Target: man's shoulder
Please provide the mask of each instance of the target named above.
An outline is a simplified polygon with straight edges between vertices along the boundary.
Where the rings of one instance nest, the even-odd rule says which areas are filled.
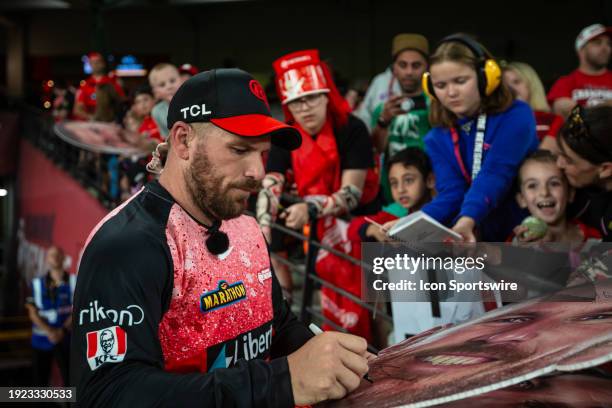
[[[335,134],[339,149],[341,154],[352,146],[352,144],[362,141],[370,140],[368,130],[364,122],[359,118],[349,113],[346,125],[341,128],[336,130]]]
[[[575,87],[580,80],[581,76],[580,70],[576,69],[575,70],[565,75],[560,76],[552,85],[551,89],[557,87],[561,86],[566,87]]]
[[[371,86],[375,86],[373,87],[384,85],[388,85],[388,83],[391,79],[393,75],[391,70],[392,69],[388,68],[378,74],[373,78],[371,82]]]
[[[165,226],[167,222],[170,207],[172,203],[166,203],[151,196],[151,192],[144,188],[138,193],[107,215],[92,231],[86,245],[86,249],[100,251],[104,253],[124,249],[135,250],[148,248],[159,243],[163,242]]]
[[[349,114],[348,117],[347,123],[347,127],[349,131],[363,131],[367,132],[367,128],[363,120],[356,116],[352,114]]]

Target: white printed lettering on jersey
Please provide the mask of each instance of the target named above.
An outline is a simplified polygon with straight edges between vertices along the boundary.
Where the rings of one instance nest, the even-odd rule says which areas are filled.
[[[79,313],[79,325],[83,325],[85,323],[94,323],[106,319],[110,319],[112,322],[121,326],[131,326],[141,324],[144,320],[144,311],[139,305],[128,305],[125,309],[117,310],[103,307],[99,305],[97,300],[94,301],[89,303],[89,308],[81,310]]]
[[[265,332],[258,336],[254,335],[250,332],[242,336],[242,342],[238,338],[236,341],[235,348],[234,363],[239,359],[238,352],[240,345],[239,343],[242,343],[243,358],[247,360],[254,359],[262,355],[271,347],[272,333],[272,326]]]
[[[183,115],[183,119],[187,119],[188,117],[195,118],[202,116],[208,115],[212,114],[212,112],[206,110],[206,105],[204,104],[200,104],[202,105],[192,105],[188,107],[185,107],[181,109],[180,110]]]
[[[270,268],[266,268],[258,273],[258,278],[259,282],[263,284],[265,280],[269,279],[272,277],[272,273]]]

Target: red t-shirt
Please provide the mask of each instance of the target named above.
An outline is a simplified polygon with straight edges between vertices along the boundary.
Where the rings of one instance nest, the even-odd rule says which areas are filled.
[[[108,83],[112,85],[119,96],[123,98],[125,95],[124,91],[114,78],[105,75],[97,79],[92,76],[86,79],[77,91],[76,98],[76,103],[83,103],[87,112],[91,114],[95,113],[96,103],[96,86],[100,84]]]
[[[540,142],[542,141],[545,136],[549,136],[556,137],[558,133],[564,122],[563,118],[560,116],[550,112],[540,111],[535,111],[536,126],[537,136]]]
[[[561,98],[570,98],[582,106],[593,106],[604,101],[612,100],[612,72],[608,70],[603,74],[599,75],[588,75],[578,70],[576,70],[571,73],[558,79],[552,87],[547,97],[548,101],[552,105],[555,100]]]
[[[148,137],[157,141],[161,143],[165,141],[161,135],[159,129],[157,125],[151,116],[146,116],[143,121],[138,130],[138,133],[143,134],[147,134]]]

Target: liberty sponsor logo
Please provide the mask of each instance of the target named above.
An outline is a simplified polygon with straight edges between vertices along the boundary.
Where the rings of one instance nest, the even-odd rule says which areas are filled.
[[[99,304],[100,303],[96,300],[89,303],[89,308],[84,309],[79,311],[79,325],[82,325],[86,323],[93,323],[108,319],[114,323],[123,326],[131,326],[141,324],[144,319],[144,311],[139,305],[129,305],[123,309],[118,310],[105,307]]]
[[[117,363],[123,361],[127,348],[127,334],[120,326],[114,326],[99,330],[86,333],[87,347],[87,361],[92,371],[95,370],[105,363]]]
[[[183,119],[187,119],[188,117],[193,118],[199,118],[200,116],[211,115],[212,112],[206,110],[206,105],[204,104],[198,105],[200,104],[195,104],[188,107],[181,108],[180,111],[182,113]]]
[[[208,370],[213,370],[217,368],[227,368],[236,364],[239,360],[268,359],[272,340],[272,325],[267,323],[246,333],[241,334],[235,338],[215,347],[210,349],[209,356],[213,356],[208,360],[213,362]]]
[[[222,280],[218,282],[218,288],[212,291],[204,293],[200,298],[200,304],[202,312],[207,312],[221,308],[246,299],[246,288],[242,281],[230,284],[226,281]]]

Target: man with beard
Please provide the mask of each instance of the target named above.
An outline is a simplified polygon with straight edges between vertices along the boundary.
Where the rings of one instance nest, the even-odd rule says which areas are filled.
[[[90,234],[80,265],[74,305],[74,332],[71,357],[74,374],[71,382],[78,387],[78,402],[83,406],[182,406],[291,407],[339,397],[356,388],[367,369],[367,344],[363,338],[341,333],[326,333],[315,337],[291,314],[271,266],[265,240],[255,220],[242,214],[250,194],[258,189],[264,176],[262,156],[274,144],[292,150],[302,143],[298,131],[272,118],[262,86],[247,73],[237,69],[219,69],[198,74],[184,83],[170,102],[167,120],[170,129],[166,162],[159,180],[150,183],[123,205],[108,215]],[[110,332],[115,342],[111,350],[106,344]]]
[[[579,67],[573,72],[566,76],[561,77],[552,87],[547,97],[554,112],[566,118],[576,104],[583,106],[594,106],[601,103],[612,104],[612,73],[607,68],[612,51],[611,44],[611,38],[612,28],[597,24],[593,24],[583,29],[576,39],[575,47],[579,60]]]
[[[372,114],[372,134],[374,146],[379,152],[384,153],[386,161],[407,147],[424,147],[423,138],[430,128],[428,117],[428,108],[429,102],[422,90],[421,81],[423,74],[427,69],[427,60],[429,52],[429,45],[427,40],[424,36],[417,34],[399,34],[393,39],[392,54],[393,60],[392,69],[393,77],[400,84],[401,93],[392,94],[390,89],[389,99],[377,105]],[[393,203],[386,173],[383,169],[380,178],[386,203]]]

